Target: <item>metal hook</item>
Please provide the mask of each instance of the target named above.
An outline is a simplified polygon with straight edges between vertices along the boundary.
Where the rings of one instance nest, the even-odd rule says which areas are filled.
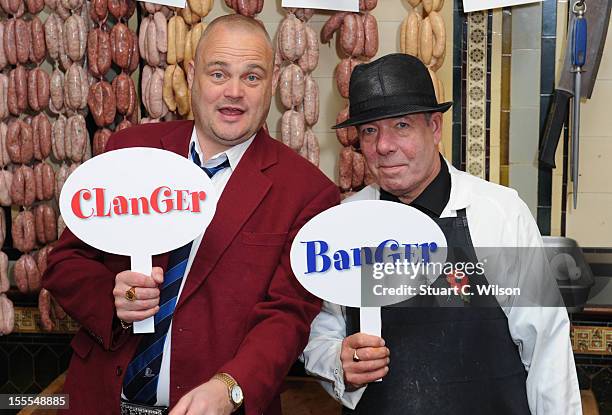
[[[572,9],[573,13],[579,15],[583,15],[586,11],[586,4],[585,0],[577,0],[574,4]]]

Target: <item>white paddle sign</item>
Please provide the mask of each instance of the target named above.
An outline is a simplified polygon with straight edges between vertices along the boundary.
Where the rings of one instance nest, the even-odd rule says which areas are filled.
[[[299,282],[311,293],[329,302],[345,306],[360,308],[360,331],[381,337],[380,307],[395,304],[413,297],[419,292],[409,288],[428,283],[427,277],[438,277],[421,271],[409,264],[441,263],[446,260],[446,239],[440,227],[430,218],[416,209],[403,204],[376,200],[345,203],[331,208],[316,216],[303,226],[294,239],[290,252],[292,269]],[[417,269],[411,276],[410,270]]]
[[[132,271],[150,275],[152,270],[152,256],[173,250],[190,242],[204,232],[214,216],[218,199],[217,194],[209,177],[191,161],[172,152],[149,147],[135,147],[107,152],[90,159],[76,169],[65,182],[59,200],[60,210],[67,227],[81,240],[97,249],[114,254],[130,256]],[[154,331],[154,318],[150,318],[134,323],[134,333],[148,333]]]

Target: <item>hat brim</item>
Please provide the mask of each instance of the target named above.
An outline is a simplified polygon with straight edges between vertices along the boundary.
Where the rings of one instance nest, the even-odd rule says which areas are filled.
[[[428,107],[408,104],[385,109],[376,109],[350,118],[345,121],[334,126],[332,126],[332,129],[339,129],[359,125],[370,122],[390,118],[398,117],[411,114],[420,113],[445,112],[452,106],[453,102],[446,102],[432,107]]]

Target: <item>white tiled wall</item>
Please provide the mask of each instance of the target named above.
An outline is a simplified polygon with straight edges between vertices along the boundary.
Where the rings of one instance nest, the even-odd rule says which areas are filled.
[[[535,218],[537,212],[537,180],[538,174],[537,161],[539,133],[540,70],[541,58],[541,32],[542,8],[540,3],[512,7],[512,36],[511,83],[510,100],[511,104],[509,142],[509,185],[518,191],[520,196],[529,207]]]
[[[318,138],[321,147],[320,166],[323,172],[334,181],[337,177],[336,170],[337,159],[340,147],[334,132],[330,127],[335,123],[336,115],[347,103],[338,94],[333,76],[335,67],[340,61],[334,42],[333,46],[327,45],[320,45],[320,54],[319,65],[313,73],[314,78],[318,82],[320,91],[320,119],[314,130]],[[400,24],[411,8],[407,0],[379,0],[377,5],[372,14],[377,18],[379,33],[379,52],[375,58],[390,53],[399,52],[399,36]],[[437,73],[444,83],[447,101],[452,97],[452,2],[448,0],[442,11],[442,15],[446,23],[447,39],[447,55],[444,65]],[[275,36],[279,24],[286,14],[281,6],[281,0],[265,0],[263,11],[258,17],[265,25],[271,36]],[[271,107],[267,122],[273,136],[280,137],[279,124],[283,109],[278,100]],[[324,23],[331,16],[333,12],[320,11],[315,14],[308,24],[319,34]],[[216,0],[212,12],[203,20],[208,22],[218,16],[232,12],[225,4],[223,0]],[[451,110],[445,116],[444,144],[450,149],[452,123]]]

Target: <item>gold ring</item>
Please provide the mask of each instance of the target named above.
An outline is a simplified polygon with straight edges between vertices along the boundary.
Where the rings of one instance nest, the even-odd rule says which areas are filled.
[[[131,287],[130,289],[126,291],[125,296],[126,299],[131,302],[136,300],[137,299],[136,296],[135,287]]]
[[[360,360],[360,359],[357,354],[357,349],[355,349],[354,352],[353,357],[353,361],[355,362],[359,362]]]

